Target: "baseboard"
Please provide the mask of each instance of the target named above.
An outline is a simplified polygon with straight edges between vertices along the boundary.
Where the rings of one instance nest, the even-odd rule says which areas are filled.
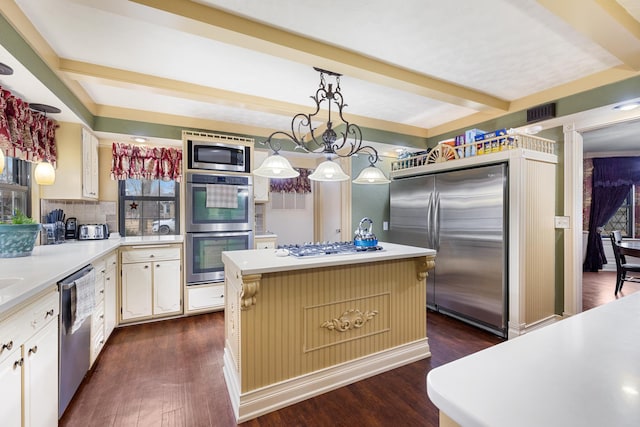
[[[420,340],[351,361],[245,393],[240,394],[240,383],[235,370],[235,364],[226,349],[224,353],[224,364],[223,371],[234,413],[238,424],[243,422],[324,393],[405,365],[427,358],[431,356],[428,339],[424,338]]]
[[[508,335],[510,339],[527,333],[532,331],[543,327],[557,322],[563,319],[563,316],[555,314],[545,318],[529,324],[520,325],[520,329],[509,328]]]

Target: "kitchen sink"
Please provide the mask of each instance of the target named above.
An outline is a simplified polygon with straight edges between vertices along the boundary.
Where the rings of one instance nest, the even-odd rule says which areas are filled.
[[[24,280],[20,277],[8,277],[6,278],[0,278],[0,289],[2,289],[7,288],[20,283]]]

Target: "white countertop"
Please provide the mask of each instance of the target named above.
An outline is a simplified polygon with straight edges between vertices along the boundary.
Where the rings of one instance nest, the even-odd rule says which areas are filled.
[[[37,294],[90,263],[122,245],[138,245],[180,243],[183,241],[183,236],[156,236],[130,237],[114,239],[82,241],[71,241],[56,245],[46,245],[36,246],[30,257],[0,258],[0,317],[6,312]],[[18,277],[22,280],[11,280]]]
[[[383,250],[353,254],[341,254],[312,257],[276,256],[276,250],[265,249],[253,250],[228,251],[222,253],[223,263],[231,262],[239,267],[243,275],[270,273],[274,272],[296,270],[354,264],[432,255],[436,254],[435,250],[383,242],[379,242],[379,246],[383,247]]]
[[[434,369],[427,376],[428,397],[443,412],[462,426],[537,426],[640,426],[640,293],[636,293],[561,321]]]

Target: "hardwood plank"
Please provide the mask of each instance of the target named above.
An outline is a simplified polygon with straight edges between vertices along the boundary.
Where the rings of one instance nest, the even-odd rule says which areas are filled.
[[[116,329],[58,425],[63,427],[80,426],[236,426],[222,372],[224,344],[224,316],[222,312],[208,314],[141,325],[128,326]],[[441,314],[427,312],[429,344],[432,352],[431,358],[413,363],[245,422],[243,426],[336,426],[361,425],[374,426],[407,425],[438,426],[438,411],[426,395],[426,375],[430,369],[501,342],[500,338]],[[583,280],[583,302],[585,310],[614,300],[615,272],[585,273]],[[640,290],[640,284],[626,283],[618,298]]]

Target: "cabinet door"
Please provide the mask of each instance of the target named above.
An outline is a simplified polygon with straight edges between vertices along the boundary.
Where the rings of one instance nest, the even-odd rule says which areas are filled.
[[[105,278],[104,297],[104,337],[105,343],[116,326],[116,275],[115,256],[112,261],[114,265],[107,265],[107,270]]]
[[[150,263],[136,263],[132,264],[122,264],[122,321],[145,317],[150,317],[152,314],[152,272]]]
[[[82,150],[83,154],[82,177],[82,197],[97,199],[98,197],[98,179],[99,175],[98,166],[98,139],[84,128],[82,130]]]
[[[45,427],[57,425],[58,417],[58,402],[56,397],[58,393],[58,322],[56,317],[36,334],[24,343],[23,347],[24,367],[24,426],[31,427],[41,426]]]
[[[20,346],[13,346],[13,352],[0,363],[0,419],[3,426],[12,427],[20,427],[22,424],[22,383],[21,350]]]
[[[154,315],[158,315],[181,312],[181,272],[179,260],[154,262]]]

